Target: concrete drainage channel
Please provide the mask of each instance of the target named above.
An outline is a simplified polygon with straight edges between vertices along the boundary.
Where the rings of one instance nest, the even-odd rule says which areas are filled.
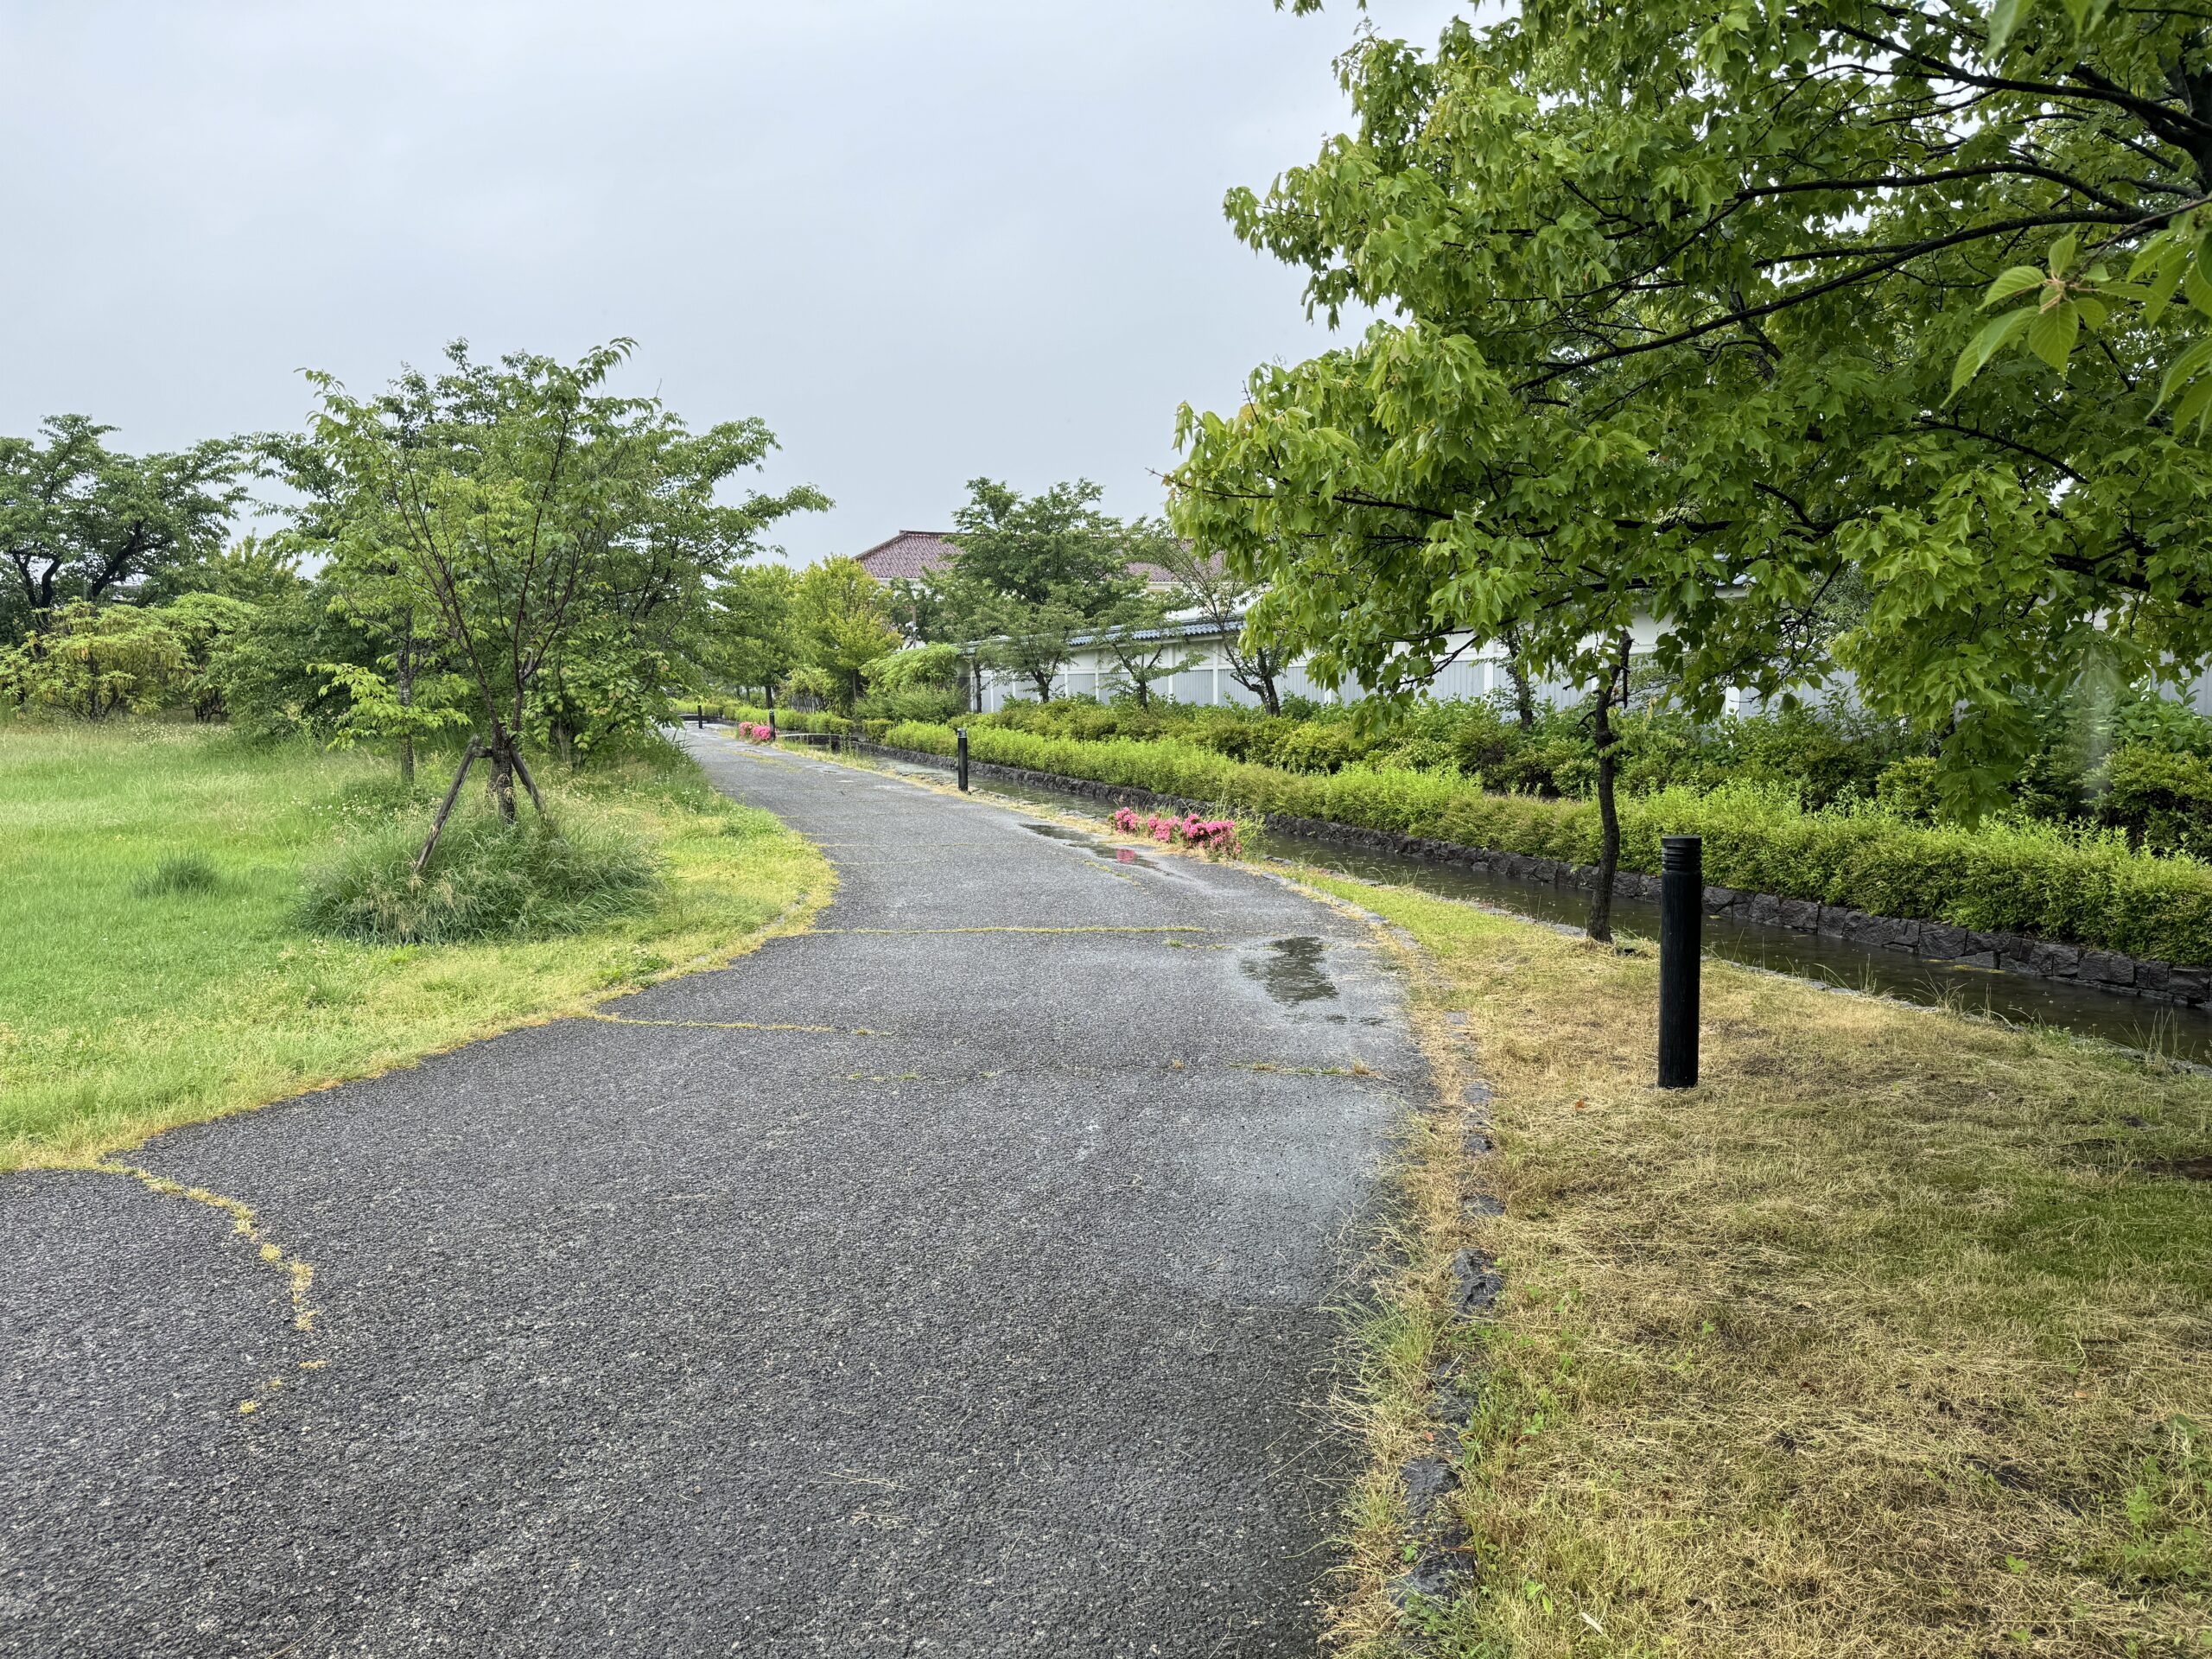
[[[2212,969],[2177,966],[2011,935],[1980,932],[1715,887],[1707,888],[1707,954],[1847,989],[1868,991],[1923,1005],[1948,1006],[2021,1025],[2053,1027],[2200,1065],[2212,1065]],[[1254,850],[1383,884],[1408,886],[1553,924],[1578,925],[1586,906],[1587,871],[1558,860],[1489,851],[1326,822],[1270,816]],[[1213,806],[1143,790],[971,760],[971,773],[1013,798],[1065,808],[1100,804],[1211,812]],[[1615,925],[1629,931],[1656,937],[1658,876],[1623,871],[1617,890]],[[837,752],[941,774],[950,769],[950,758],[847,738]]]
[[[1389,1592],[1402,1611],[1411,1611],[1417,1602],[1446,1603],[1472,1578],[1475,1564],[1467,1548],[1470,1537],[1448,1500],[1460,1483],[1452,1459],[1446,1455],[1427,1454],[1409,1459],[1399,1471],[1411,1559],[1408,1570],[1390,1583]],[[1447,1313],[1456,1323],[1487,1321],[1505,1285],[1495,1260],[1471,1245],[1457,1250],[1451,1258]],[[1430,1373],[1431,1414],[1445,1446],[1470,1422],[1479,1402],[1480,1376],[1459,1360],[1446,1358]],[[1494,1155],[1488,1086],[1477,1080],[1463,1087],[1460,1102],[1465,1150],[1471,1166],[1479,1171]],[[1460,1197],[1461,1214],[1470,1221],[1503,1214],[1503,1205],[1489,1192],[1468,1191]],[[1453,1026],[1464,1028],[1466,1015],[1451,1015]]]

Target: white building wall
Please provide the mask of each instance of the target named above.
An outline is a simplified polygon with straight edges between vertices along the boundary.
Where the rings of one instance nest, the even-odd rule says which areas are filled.
[[[1200,658],[1199,665],[1154,686],[1154,694],[1188,704],[1255,704],[1258,700],[1233,679],[1217,639],[1192,639],[1185,649]],[[1429,692],[1439,700],[1510,695],[1511,684],[1503,645],[1495,643],[1471,650],[1439,672]],[[1054,682],[1054,696],[1090,695],[1106,699],[1113,688],[1114,665],[1103,652],[1081,651]],[[1348,687],[1341,696],[1313,682],[1301,662],[1293,664],[1277,680],[1280,693],[1323,702],[1357,701],[1362,693]],[[1027,678],[995,671],[985,671],[982,702],[985,712],[999,712],[1009,700],[1034,696]],[[2212,666],[2184,687],[2170,694],[2202,716],[2212,717]],[[1561,683],[1539,680],[1531,687],[1540,704],[1574,701],[1580,692]],[[1837,670],[1817,696],[1853,702],[1853,676]],[[1647,655],[1656,643],[1658,629],[1649,619],[1640,619],[1633,630],[1632,653]],[[1726,704],[1730,714],[1760,713],[1762,702],[1749,693],[1731,691]]]
[[[1234,679],[1218,639],[1194,639],[1187,643],[1186,652],[1199,658],[1197,665],[1154,685],[1154,695],[1188,705],[1255,704],[1258,699]],[[1472,649],[1440,671],[1429,690],[1439,699],[1471,698],[1511,690],[1503,646],[1493,645]],[[1080,651],[1054,681],[1054,696],[1090,695],[1108,698],[1116,678],[1112,659],[1100,650]],[[1341,696],[1313,680],[1299,660],[1277,678],[1281,695],[1302,696],[1323,702],[1357,700],[1362,693],[1348,687]],[[1025,677],[999,671],[986,671],[983,678],[983,710],[995,714],[1012,700],[1034,697],[1033,688]],[[1539,683],[1535,688],[1540,702],[1562,701],[1573,695],[1562,684]],[[1655,630],[1641,626],[1636,649],[1647,651]]]

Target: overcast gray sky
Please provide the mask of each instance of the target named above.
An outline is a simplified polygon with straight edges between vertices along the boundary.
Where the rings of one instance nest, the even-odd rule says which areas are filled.
[[[784,441],[766,482],[813,481],[839,503],[784,536],[795,560],[860,550],[901,528],[941,528],[978,473],[1033,489],[1061,477],[1094,476],[1120,512],[1155,511],[1178,403],[1228,406],[1254,363],[1310,354],[1325,337],[1303,321],[1295,275],[1236,244],[1219,213],[1223,192],[1307,159],[1346,119],[1330,64],[1357,23],[1349,0],[1316,18],[1278,16],[1266,0],[0,0],[0,141],[9,156],[10,256],[0,264],[0,431],[27,433],[44,414],[78,410],[113,424],[134,450],[298,422],[308,404],[297,369],[327,367],[362,390],[461,334],[485,354],[521,346],[566,354],[620,334],[640,342],[628,387],[658,391],[694,424],[759,414]],[[1456,8],[1449,0],[1375,0],[1377,27],[1427,42]]]

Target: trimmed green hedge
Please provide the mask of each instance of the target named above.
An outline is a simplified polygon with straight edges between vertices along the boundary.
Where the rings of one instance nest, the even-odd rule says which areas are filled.
[[[721,716],[733,721],[773,725],[780,732],[845,734],[853,731],[855,721],[824,711],[809,712],[779,709],[774,711],[772,721],[770,711],[761,707],[734,703],[724,706]]]
[[[1808,812],[1782,791],[1726,787],[1706,793],[1675,788],[1621,801],[1624,868],[1657,874],[1662,835],[1701,834],[1707,880],[1719,885],[1898,917],[2089,945],[2186,965],[2212,964],[2212,867],[2196,858],[2133,852],[2119,832],[2082,833],[2038,824],[1986,824],[1975,829],[1911,824],[1872,806]],[[1187,743],[1127,740],[1087,741],[977,727],[969,731],[975,760],[1216,803],[1231,812],[1288,814],[1499,851],[1594,863],[1600,834],[1594,802],[1489,793],[1453,773],[1354,767],[1321,775],[1239,762]],[[906,721],[891,728],[883,741],[894,747],[942,754],[955,748],[951,728]]]

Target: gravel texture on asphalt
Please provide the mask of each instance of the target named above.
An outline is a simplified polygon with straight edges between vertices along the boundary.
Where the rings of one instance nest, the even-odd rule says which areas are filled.
[[[838,868],[839,894],[816,925],[734,962],[381,1077],[157,1138],[129,1158],[140,1169],[251,1205],[262,1239],[314,1269],[302,1330],[289,1278],[225,1209],[114,1173],[46,1172],[0,1179],[0,1649],[6,1656],[1266,1656],[1313,1652],[1329,1511],[1349,1456],[1324,1421],[1338,1319],[1392,1121],[1421,1069],[1393,969],[1363,925],[1253,871],[1114,849],[1001,807],[710,734],[685,739],[721,786],[815,838]]]

